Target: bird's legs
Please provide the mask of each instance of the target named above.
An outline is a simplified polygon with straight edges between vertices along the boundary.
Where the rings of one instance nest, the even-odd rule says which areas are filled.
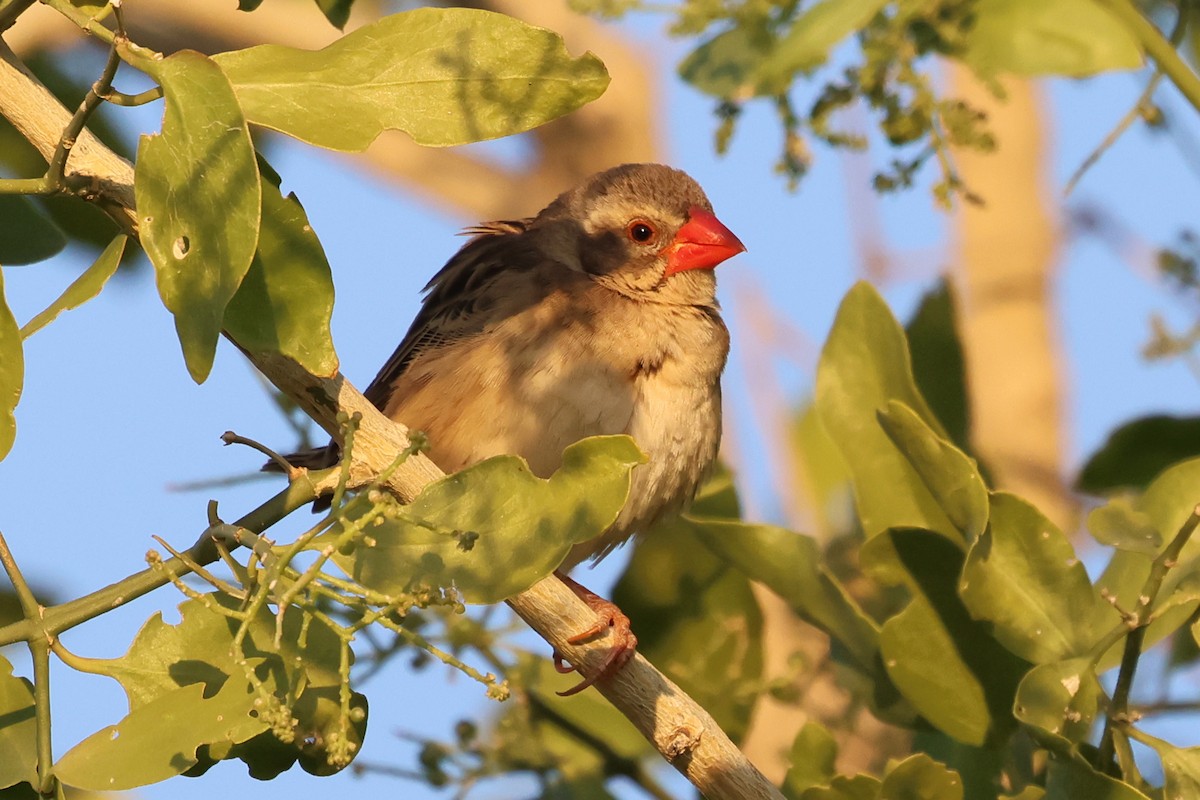
[[[582,691],[601,679],[606,679],[617,673],[621,668],[635,653],[637,640],[630,627],[630,620],[614,603],[597,595],[562,572],[556,571],[556,576],[590,607],[596,612],[598,619],[592,627],[569,638],[568,642],[572,644],[581,643],[608,630],[612,630],[613,642],[605,662],[597,673],[568,690],[556,693],[562,696],[569,696]],[[557,648],[552,655],[556,671],[563,673],[576,671],[575,667],[565,663]]]

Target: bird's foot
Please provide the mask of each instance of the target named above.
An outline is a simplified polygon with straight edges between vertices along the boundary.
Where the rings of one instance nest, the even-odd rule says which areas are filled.
[[[591,686],[599,680],[614,676],[634,654],[636,650],[637,640],[630,627],[630,620],[614,603],[601,597],[559,571],[557,576],[597,614],[597,621],[591,628],[574,635],[567,640],[571,644],[578,644],[611,630],[612,634],[612,643],[605,662],[597,672],[570,689],[556,693],[564,697],[576,694]],[[567,664],[556,648],[553,654],[554,668],[560,673],[576,672],[576,667]]]

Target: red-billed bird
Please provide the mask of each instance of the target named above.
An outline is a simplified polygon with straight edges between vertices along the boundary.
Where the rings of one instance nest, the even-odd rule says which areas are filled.
[[[523,456],[534,473],[546,478],[559,467],[564,448],[585,436],[630,434],[650,460],[633,471],[629,498],[614,524],[597,538],[576,546],[563,564],[563,572],[588,557],[598,560],[632,535],[688,504],[716,458],[721,434],[721,376],[730,342],[715,296],[714,267],[746,248],[716,217],[700,185],[683,172],[658,164],[629,164],[603,171],[557,198],[534,218],[485,223],[466,231],[473,236],[428,283],[423,305],[403,340],[364,394],[390,418],[429,435],[431,460],[448,473],[501,453]],[[615,644],[601,672],[563,694],[575,693],[621,668],[637,644],[621,611],[559,572],[560,577],[599,614],[597,625],[571,639],[579,642],[613,627]],[[324,467],[337,462],[337,450],[332,447],[288,457],[297,466]]]

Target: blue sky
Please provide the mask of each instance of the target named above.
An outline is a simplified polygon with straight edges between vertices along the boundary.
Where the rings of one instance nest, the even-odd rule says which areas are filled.
[[[227,519],[260,503],[273,486],[263,483],[198,492],[172,491],[171,485],[256,469],[261,457],[245,449],[222,447],[218,436],[228,429],[271,444],[291,441],[247,363],[223,342],[209,382],[197,387],[186,375],[168,313],[161,307],[148,270],[114,281],[99,299],[64,316],[26,342],[27,375],[15,449],[0,467],[9,502],[0,507],[0,526],[29,578],[66,600],[139,569],[155,534],[186,547],[202,531],[208,497],[218,497]],[[757,285],[804,338],[795,348],[798,367],[781,363],[781,382],[797,402],[811,385],[811,366],[842,294],[860,275],[851,236],[843,157],[818,147],[813,171],[794,195],[772,171],[780,134],[769,109],[753,107],[746,112],[728,156],[713,156],[711,103],[663,70],[665,160],[690,172],[705,187],[721,219],[745,241],[750,251],[720,268],[721,295],[731,312],[735,352],[725,385],[738,430],[747,430],[751,415],[734,290]],[[444,216],[365,176],[339,157],[287,141],[272,156],[286,189],[300,196],[333,264],[337,296],[333,333],[345,374],[362,387],[392,350],[417,308],[419,288],[460,243],[453,233],[472,221]],[[1123,419],[1156,411],[1194,412],[1197,382],[1182,363],[1146,364],[1139,354],[1153,312],[1184,328],[1196,312],[1092,238],[1067,242],[1055,285],[1068,380],[1069,463],[1077,464]],[[1200,207],[1200,180],[1166,137],[1135,128],[1090,172],[1068,203],[1097,203],[1154,245],[1169,244]],[[411,751],[390,734],[400,729],[447,737],[456,719],[487,702],[473,683],[434,668],[418,675],[395,669],[367,685],[372,717],[364,758],[411,765]],[[1049,83],[1054,191],[1135,100],[1144,78],[1116,74],[1091,81]],[[184,798],[253,791],[258,798],[319,796],[332,791],[389,793],[415,799],[437,796],[418,785],[374,778],[360,784],[348,774],[319,781],[295,770],[268,784],[249,784],[240,764],[222,764],[200,780],[179,779],[137,791],[142,798]],[[894,249],[925,255],[929,269],[882,288],[902,317],[948,258],[946,220],[922,188],[881,200],[885,231]],[[125,714],[124,697],[114,683],[57,668],[54,674],[56,752]],[[66,635],[65,645],[86,656],[122,654],[140,623],[160,608],[171,621],[180,596],[166,589]],[[4,270],[8,301],[22,323],[52,300],[85,264],[70,251],[47,264]],[[664,43],[652,28],[641,36],[670,67],[684,51],[677,43]],[[754,469],[746,487],[760,513],[771,515],[773,504]],[[602,590],[621,565],[618,556],[588,580]],[[477,791],[476,797],[521,797],[526,793],[500,786]],[[26,675],[29,667],[19,649],[6,653]],[[747,453],[761,459],[760,446],[747,439]],[[156,107],[144,117],[147,128],[158,124]],[[1184,104],[1165,93],[1186,120]]]

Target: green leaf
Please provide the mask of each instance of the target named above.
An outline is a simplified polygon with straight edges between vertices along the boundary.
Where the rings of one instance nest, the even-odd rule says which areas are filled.
[[[1200,417],[1176,417],[1160,415],[1146,417],[1126,423],[1111,433],[1104,445],[1087,460],[1076,481],[1076,489],[1097,495],[1120,489],[1144,489],[1158,474],[1171,465],[1185,459],[1200,456]]]
[[[141,138],[134,185],[143,245],[154,266],[160,295],[173,316],[189,373],[199,383],[209,374],[226,308],[250,266],[259,236],[261,190],[254,150],[244,116],[229,82],[214,62],[194,51],[179,51],[155,65],[151,74],[164,88],[166,100],[162,133]]]
[[[807,788],[829,784],[836,772],[835,763],[837,752],[837,744],[830,732],[819,724],[810,720],[805,723],[793,742],[790,754],[790,766],[781,788],[784,795],[790,800],[797,800]]]
[[[575,443],[564,451],[562,465],[547,481],[532,474],[524,460],[512,455],[491,458],[430,484],[409,506],[393,506],[394,514],[370,530],[370,540],[350,553],[333,556],[338,565],[362,584],[386,594],[407,592],[419,587],[457,586],[468,603],[495,603],[527,588],[559,566],[573,545],[596,537],[614,522],[628,495],[632,467],[647,460],[628,436],[598,436]],[[463,532],[478,534],[469,546],[463,544]],[[324,546],[321,537],[313,546]]]
[[[592,101],[606,89],[609,79],[602,63],[590,53],[571,59],[559,35],[503,15],[480,10],[423,8],[395,14],[361,28],[316,52],[276,45],[264,45],[214,56],[231,80],[249,120],[318,146],[345,151],[363,151],[384,129],[401,129],[423,145],[446,146],[499,137],[528,130]]]
[[[7,456],[15,440],[16,424],[14,413],[23,389],[24,363],[22,340],[16,321],[4,298],[3,272],[0,270],[0,460]]]
[[[63,232],[27,198],[21,195],[1,194],[0,199],[0,265],[10,266],[34,263],[50,258],[62,250],[67,245],[67,239]]]
[[[996,639],[1016,655],[1036,663],[1053,662],[1087,654],[1101,635],[1120,620],[1114,610],[1100,598],[1067,538],[1031,504],[1009,493],[991,494],[991,521],[987,532],[970,548],[959,589],[962,599],[974,618],[994,623]]]
[[[0,752],[5,754],[0,760],[0,790],[24,782],[34,785],[38,784],[36,738],[35,703],[31,686],[28,681],[13,675],[12,666],[5,658],[0,657]]]
[[[762,583],[786,601],[799,616],[827,633],[848,652],[858,669],[867,674],[878,673],[878,633],[876,627],[821,562],[821,555],[815,542],[809,537],[771,525],[703,518],[687,515],[687,519],[696,524],[698,537],[709,549],[745,573],[749,578]]]
[[[989,510],[988,494],[975,461],[929,427],[914,411],[903,404],[894,400],[887,403],[886,410],[879,412],[879,422],[887,435],[908,461],[951,522],[967,541],[972,541],[982,533],[987,523]]]
[[[860,555],[865,570],[888,582],[902,581],[914,597],[906,609],[885,622],[880,633],[881,653],[889,675],[901,692],[932,725],[965,744],[977,745],[1003,740],[1013,725],[1011,708],[1018,682],[1030,666],[997,643],[989,624],[972,619],[956,590],[957,579],[963,569],[964,555],[955,543],[933,532],[920,529],[893,529],[865,545]]]
[[[875,777],[863,774],[859,774],[852,777],[838,775],[831,780],[828,786],[812,787],[804,791],[800,796],[801,800],[881,800],[881,782]]]
[[[1103,506],[1093,509],[1087,517],[1087,527],[1098,542],[1118,549],[1141,553],[1153,556],[1163,547],[1162,536],[1146,514],[1136,509],[1129,497],[1116,497]]]
[[[887,800],[963,800],[963,783],[956,772],[935,761],[926,754],[917,753],[891,765],[882,783],[881,797]]]
[[[808,8],[798,17],[774,49],[773,53],[761,69],[762,77],[774,80],[788,79],[797,71],[814,69],[826,61],[837,44],[865,25],[887,4],[887,0],[822,0]]]
[[[1180,748],[1163,741],[1155,739],[1151,743],[1161,759],[1165,780],[1163,791],[1163,798],[1191,798],[1200,797],[1200,747]]]
[[[825,430],[838,447],[852,475],[859,518],[868,539],[891,527],[919,527],[935,531],[960,542],[962,537],[926,487],[919,475],[882,429],[876,414],[893,399],[906,405],[939,436],[946,436],[915,386],[904,332],[876,291],[868,284],[860,282],[845,296],[824,347],[817,373],[816,406]]]
[[[967,36],[963,60],[983,75],[1009,73],[1025,76],[1059,76],[1082,77],[1109,70],[1138,69],[1143,63],[1141,51],[1133,35],[1121,21],[1101,5],[1090,0],[978,0],[975,13],[975,24]]]
[[[203,745],[218,742],[240,743],[267,729],[266,722],[250,714],[256,694],[246,679],[230,678],[213,697],[205,698],[205,685],[195,684],[176,689],[134,710],[117,725],[109,726],[85,739],[65,754],[55,766],[55,773],[66,785],[89,790],[124,790],[157,782],[181,774],[197,762],[197,750]]]
[[[1045,800],[1146,800],[1151,800],[1146,795],[1125,782],[1098,772],[1080,756],[1072,758],[1051,758],[1047,768]]]
[[[27,338],[54,320],[64,311],[74,309],[98,295],[120,264],[128,237],[124,234],[119,234],[110,243],[91,266],[73,282],[66,289],[52,304],[29,321],[20,331],[21,338]]]
[[[791,453],[795,466],[793,470],[795,503],[813,517],[813,535],[818,541],[827,542],[840,534],[854,529],[857,524],[854,516],[849,472],[835,444],[824,429],[814,406],[810,402],[804,405],[789,426]]]
[[[956,298],[949,282],[943,279],[931,290],[924,295],[917,310],[905,327],[911,354],[914,379],[923,397],[927,400],[934,415],[945,428],[951,441],[962,450],[969,452],[970,411],[967,396],[964,355],[958,335]]]
[[[1200,498],[1200,459],[1193,459],[1172,466],[1156,478],[1142,495],[1133,498],[1130,508],[1137,525],[1155,529],[1162,543],[1172,539],[1190,515]],[[1120,608],[1134,608],[1151,569],[1152,554],[1118,549],[1097,582],[1097,586],[1105,591]],[[1161,592],[1163,596],[1169,596],[1186,576],[1197,569],[1197,562],[1200,558],[1200,541],[1193,538],[1184,549],[1179,566],[1167,573]],[[1154,636],[1165,635],[1168,631],[1161,624],[1157,629],[1152,625],[1146,636],[1146,646],[1150,646]]]
[[[1089,735],[1103,694],[1093,661],[1088,656],[1038,665],[1027,674],[1019,686],[1014,704],[1014,713],[1018,720],[1032,728],[1036,738],[1047,746],[1061,751],[1085,741]]]
[[[736,744],[745,735],[755,703],[763,685],[763,618],[746,576],[704,548],[699,537],[705,523],[688,517],[657,525],[638,540],[631,560],[613,592],[613,601],[630,617],[638,637],[638,650],[714,716],[719,726]]]
[[[323,249],[300,203],[293,193],[284,198],[280,190],[280,177],[260,158],[259,166],[262,177],[262,221],[255,256],[240,286],[225,310],[224,326],[229,335],[242,347],[251,352],[275,352],[289,357],[315,375],[332,376],[339,366],[329,330],[335,292],[330,267]]]
[[[348,20],[354,0],[316,0],[317,5],[321,12],[332,25],[340,30],[343,30]]]
[[[267,731],[234,746],[223,740],[208,741],[192,761],[200,771],[225,758],[242,758],[254,776],[266,780],[298,763],[311,774],[327,774],[337,770],[329,765],[327,745],[333,732],[360,744],[365,731],[365,714],[345,731],[339,701],[342,642],[333,630],[293,606],[283,616],[279,648],[274,645],[277,621],[274,613],[264,607],[248,625],[243,649],[262,664],[257,675],[262,692],[286,699],[291,718],[292,742],[286,744]],[[216,608],[238,609],[239,600],[215,593],[202,600],[189,600],[179,605],[181,622],[168,626],[157,613],[141,628],[125,657],[91,661],[90,671],[107,675],[121,683],[135,712],[187,687],[200,685],[209,697],[228,682],[246,675],[232,647],[239,623]],[[262,708],[262,694],[248,697],[246,711]],[[354,692],[351,705],[365,710],[365,698]]]
[[[683,80],[709,95],[723,99],[743,100],[770,92],[770,88],[758,80],[757,74],[765,57],[770,53],[773,42],[772,36],[763,24],[743,23],[708,40],[691,52],[679,65],[678,72]]]

